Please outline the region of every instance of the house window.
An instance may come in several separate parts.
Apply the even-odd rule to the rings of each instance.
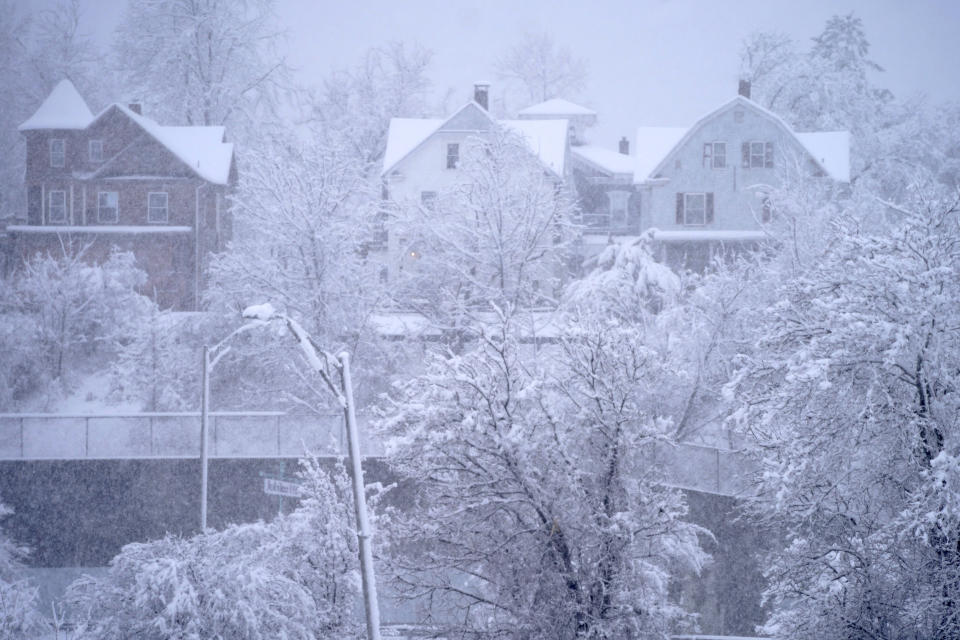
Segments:
[[[610,227],[622,227],[626,226],[630,192],[626,191],[611,191],[607,193],[609,201],[610,209]]]
[[[703,166],[707,168],[725,168],[726,164],[726,144],[723,142],[710,142],[704,144],[703,153]]]
[[[90,162],[99,163],[103,161],[103,140],[90,140],[88,143],[88,154]]]
[[[66,192],[62,190],[48,191],[48,221],[52,223],[63,223],[67,222]]]
[[[448,143],[446,146],[446,163],[445,165],[447,169],[456,169],[459,163],[460,153],[459,143]]]
[[[744,120],[744,113],[742,110],[738,110],[734,112],[734,119],[736,123],[742,123]]]
[[[676,208],[676,224],[687,226],[701,226],[714,223],[714,193],[677,193]]]
[[[103,223],[116,223],[118,220],[118,192],[101,192],[98,193],[98,222]]]
[[[147,219],[148,223],[168,223],[168,194],[165,192],[149,192],[147,204]]]
[[[49,141],[50,159],[50,166],[56,168],[63,168],[65,165],[65,139],[52,139]]]
[[[425,209],[431,211],[436,211],[437,200],[438,196],[436,191],[421,191],[421,206]]]
[[[744,142],[742,145],[742,164],[743,168],[773,168],[773,142]]]

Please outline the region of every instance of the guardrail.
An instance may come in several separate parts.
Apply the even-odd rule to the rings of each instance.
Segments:
[[[107,459],[197,458],[200,451],[200,412],[156,412],[151,413],[79,414],[0,413],[0,460],[82,460]],[[342,415],[299,415],[280,412],[220,412],[210,412],[210,458],[296,458],[308,451],[321,456],[348,455]],[[666,474],[666,482],[674,487],[730,496],[744,495],[750,491],[752,466],[747,456],[737,451],[689,443],[676,444],[658,443],[653,447],[650,462]],[[361,454],[370,457],[378,457],[384,454],[383,443],[369,435],[366,416],[359,416]]]

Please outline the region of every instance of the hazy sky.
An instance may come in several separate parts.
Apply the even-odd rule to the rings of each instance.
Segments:
[[[526,32],[548,31],[590,64],[588,88],[578,101],[599,111],[600,121],[593,141],[612,146],[621,134],[630,136],[637,125],[686,125],[735,94],[740,42],[753,30],[781,30],[806,45],[831,15],[855,11],[863,20],[873,59],[887,70],[878,80],[899,95],[924,93],[934,100],[960,100],[960,1],[956,0],[635,0],[580,2],[561,0],[447,0],[360,0],[331,2],[320,0],[279,0],[276,12],[288,32],[289,60],[306,82],[318,81],[332,69],[353,65],[367,48],[395,40],[419,43],[434,52],[431,75],[440,96],[450,87],[455,91],[452,107],[469,97],[474,80],[483,79],[498,83],[492,68],[493,60]],[[83,0],[88,26],[102,42],[108,42],[124,3],[120,0]]]

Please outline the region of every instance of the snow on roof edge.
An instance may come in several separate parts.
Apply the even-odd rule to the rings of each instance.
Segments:
[[[69,79],[62,79],[53,89],[33,114],[25,121],[18,126],[19,131],[50,129],[62,129],[73,130],[86,128],[94,119],[93,115],[86,103],[73,84]]]

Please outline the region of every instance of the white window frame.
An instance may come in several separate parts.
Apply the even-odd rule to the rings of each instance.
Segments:
[[[52,138],[49,141],[50,167],[55,168],[65,168],[66,142],[64,138]],[[59,149],[55,149],[55,147],[59,147]]]
[[[698,193],[684,193],[684,203],[683,212],[684,226],[705,226],[707,218],[707,196],[706,192],[700,192]],[[700,210],[701,212],[701,219],[699,222],[690,220],[690,213],[692,208],[690,205],[691,199],[699,198],[701,202]]]
[[[450,170],[454,170],[458,168],[460,161],[460,142],[449,142],[445,144],[444,165],[445,169]],[[451,149],[455,150],[455,154],[451,154]]]
[[[97,219],[98,223],[111,223],[115,224],[119,222],[119,193],[115,191],[98,191],[97,198]],[[110,209],[110,207],[104,207],[102,197],[114,195],[115,201],[114,206],[112,207],[114,214],[112,219],[105,219],[104,215],[104,211]]]
[[[703,167],[708,168],[721,169],[726,168],[726,142],[716,141],[704,143],[703,156]]]
[[[66,190],[51,190],[47,192],[48,203],[47,201],[47,222],[52,223],[67,223],[67,213]],[[54,204],[54,196],[59,195],[60,202],[59,206]],[[54,217],[54,209],[62,211],[62,215],[58,217]]]
[[[90,162],[99,163],[103,162],[103,139],[92,139],[88,141],[88,157]]]
[[[169,222],[169,195],[167,191],[161,192],[152,191],[147,193],[147,222],[151,224],[165,224]],[[164,197],[164,206],[162,207],[152,205],[151,200],[153,196],[162,196]],[[163,214],[162,219],[153,217],[153,211],[160,211],[162,208]]]

